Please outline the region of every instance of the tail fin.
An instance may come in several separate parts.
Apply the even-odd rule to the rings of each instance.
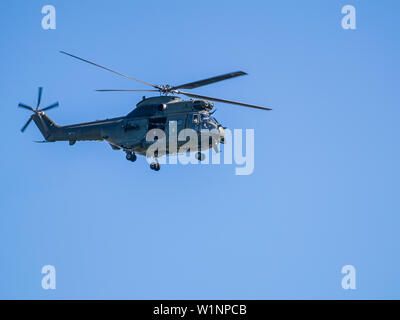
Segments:
[[[18,103],[18,107],[28,110],[32,112],[31,116],[22,128],[21,131],[22,133],[26,129],[32,120],[33,120],[39,129],[46,140],[47,141],[55,141],[52,135],[54,129],[60,127],[56,123],[51,120],[45,113],[44,111],[52,109],[58,107],[59,103],[57,102],[50,105],[44,108],[39,108],[41,100],[43,89],[42,87],[38,87],[38,95],[37,104],[35,108],[22,103]]]
[[[52,134],[56,128],[60,127],[43,112],[41,112],[33,115],[33,120],[41,132],[46,141],[54,141],[54,137],[52,137]]]

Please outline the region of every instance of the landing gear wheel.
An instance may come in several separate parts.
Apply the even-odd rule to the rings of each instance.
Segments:
[[[153,170],[158,171],[160,170],[160,164],[156,162],[154,162],[150,164],[150,168]]]
[[[135,162],[137,158],[135,153],[131,152],[127,152],[126,157],[127,160],[133,162]]]
[[[205,159],[205,155],[201,152],[197,152],[195,155],[195,158],[200,161],[203,161]]]

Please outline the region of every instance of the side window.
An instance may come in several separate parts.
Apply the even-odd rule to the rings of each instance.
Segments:
[[[165,131],[166,117],[162,117],[158,118],[150,118],[149,121],[148,130],[155,129],[160,129]]]
[[[176,134],[177,132],[178,125],[178,121],[174,120],[172,120],[168,122],[168,130],[169,134]]]
[[[194,114],[193,117],[193,123],[198,124],[199,122],[199,115],[198,114]]]
[[[179,119],[174,120],[170,120],[168,121],[168,125],[169,129],[167,130],[172,130],[170,129],[176,127],[178,131],[179,130],[180,130],[184,128],[184,120],[181,118]],[[175,125],[172,124],[175,123]]]

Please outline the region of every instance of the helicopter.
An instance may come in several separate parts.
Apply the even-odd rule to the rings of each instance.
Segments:
[[[137,154],[146,156],[146,152],[153,142],[146,140],[147,133],[153,129],[159,129],[165,131],[168,139],[168,128],[171,121],[176,121],[177,130],[192,129],[200,136],[202,129],[215,130],[219,133],[217,138],[210,139],[209,143],[204,146],[199,144],[191,146],[189,152],[196,151],[195,158],[200,161],[204,160],[204,155],[201,151],[212,148],[218,153],[218,143],[224,143],[224,128],[213,116],[214,105],[211,101],[224,103],[263,110],[272,110],[271,108],[201,95],[183,91],[181,89],[192,89],[248,74],[241,70],[197,81],[174,86],[168,85],[156,85],[135,78],[63,51],[59,52],[63,54],[152,87],[152,89],[101,89],[95,91],[102,92],[158,92],[159,96],[147,97],[143,96],[142,100],[137,103],[136,108],[126,115],[120,117],[61,126],[49,118],[45,111],[58,107],[60,103],[56,102],[44,108],[40,108],[43,88],[39,87],[36,108],[19,102],[18,107],[29,110],[33,113],[21,129],[23,133],[33,119],[45,140],[36,142],[47,142],[68,141],[71,146],[78,141],[106,141],[113,150],[123,150],[126,154],[126,159],[132,162],[136,162]],[[164,155],[178,153],[167,146],[164,150],[158,150],[154,157],[155,161],[150,164],[151,170],[160,171],[160,165],[157,159]],[[195,99],[183,100],[176,95],[182,95]]]

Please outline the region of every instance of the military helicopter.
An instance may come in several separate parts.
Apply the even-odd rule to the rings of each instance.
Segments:
[[[178,131],[188,128],[195,130],[200,135],[201,128],[218,130],[219,136],[214,144],[212,140],[203,150],[200,144],[191,146],[190,151],[197,151],[195,158],[200,161],[204,160],[204,155],[201,151],[213,147],[218,152],[217,144],[224,143],[224,128],[213,116],[214,104],[209,101],[219,102],[264,110],[271,110],[270,108],[244,103],[200,95],[184,91],[180,89],[192,89],[235,77],[246,75],[243,71],[233,72],[197,81],[174,86],[166,85],[157,85],[146,82],[121,73],[63,51],[61,53],[122,76],[152,87],[152,89],[135,90],[117,89],[109,89],[95,90],[101,92],[157,92],[161,95],[142,99],[131,112],[124,116],[110,119],[60,126],[48,117],[45,111],[58,107],[60,103],[56,102],[44,108],[40,108],[43,89],[39,86],[37,103],[35,108],[22,103],[17,105],[32,112],[31,116],[20,131],[24,132],[32,120],[40,130],[45,140],[40,142],[68,141],[71,146],[78,141],[107,141],[113,150],[123,150],[126,154],[126,159],[134,163],[137,158],[136,154],[145,155],[148,148],[153,142],[146,140],[146,136],[149,131],[156,128],[164,130],[168,136],[168,126],[171,121],[176,121]],[[160,171],[160,165],[156,159],[167,154],[175,154],[168,147],[155,155],[155,161],[150,164],[151,170]],[[182,100],[175,95],[182,95],[196,99]]]

